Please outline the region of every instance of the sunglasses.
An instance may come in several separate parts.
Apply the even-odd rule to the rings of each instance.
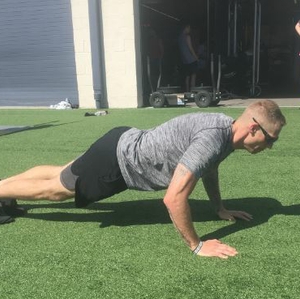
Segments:
[[[278,137],[274,137],[270,136],[268,132],[259,124],[255,118],[252,118],[254,122],[258,125],[263,134],[264,134],[266,143],[268,144],[272,144],[278,140]]]

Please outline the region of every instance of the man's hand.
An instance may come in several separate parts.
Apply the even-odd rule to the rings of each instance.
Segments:
[[[238,211],[222,209],[221,210],[217,212],[218,216],[222,219],[224,220],[235,221],[236,219],[237,218],[242,219],[248,221],[252,220],[252,215],[249,214],[249,213],[242,211]]]
[[[223,259],[227,259],[228,257],[232,257],[238,254],[238,253],[235,248],[232,247],[222,243],[222,242],[216,239],[212,240],[208,240],[203,242],[203,246],[198,254],[199,256],[210,257],[218,257]]]

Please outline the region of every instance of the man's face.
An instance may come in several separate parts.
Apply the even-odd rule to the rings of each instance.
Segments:
[[[278,139],[281,128],[279,129],[274,126],[265,126],[269,129],[265,129],[263,125],[258,121],[254,118],[253,119],[253,123],[250,124],[248,136],[245,138],[244,142],[244,146],[247,151],[253,154],[259,153],[267,148],[271,149],[273,145]]]

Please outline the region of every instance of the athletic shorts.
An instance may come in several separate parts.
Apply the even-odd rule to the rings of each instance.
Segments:
[[[117,147],[120,136],[126,131],[130,129],[130,127],[119,127],[111,130],[93,144],[91,146],[85,153],[62,171],[61,176],[61,183],[68,189],[75,192],[75,203],[76,207],[84,207],[91,203],[104,199],[128,189],[121,173],[117,158]]]
[[[185,76],[189,76],[197,72],[198,68],[198,62],[196,61],[194,62],[193,62],[189,64],[185,64],[183,65],[183,69]]]

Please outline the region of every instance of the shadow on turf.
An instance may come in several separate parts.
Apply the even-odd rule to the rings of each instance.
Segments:
[[[13,131],[2,132],[0,135],[1,136],[5,135],[9,135],[26,131],[41,129],[43,129],[56,126],[60,126],[69,124],[74,123],[79,121],[68,122],[66,123],[56,123],[60,121],[56,120],[56,121],[46,122],[48,123],[43,123],[32,126],[24,126],[24,128],[17,129]]]
[[[155,199],[151,200],[141,200],[118,202],[106,202],[104,201],[92,204],[85,211],[79,209],[72,213],[72,209],[74,209],[74,203],[70,202],[39,204],[28,204],[24,207],[33,211],[27,214],[26,218],[63,222],[67,221],[78,222],[100,222],[100,227],[117,226],[144,225],[156,224],[160,223],[164,224],[171,223],[168,213],[161,199]],[[224,222],[224,227],[217,230],[202,237],[204,240],[213,238],[220,239],[226,236],[241,230],[257,226],[267,222],[272,217],[276,215],[300,215],[300,204],[288,206],[283,206],[278,200],[271,198],[242,198],[238,199],[232,199],[224,200],[225,204],[228,209],[245,211],[253,215],[253,220],[248,222],[240,220],[229,224]],[[220,220],[214,213],[211,208],[210,202],[206,200],[199,200],[191,199],[190,204],[194,223]],[[35,209],[68,209],[68,212],[63,212],[51,211],[51,213],[43,213],[34,212]]]

